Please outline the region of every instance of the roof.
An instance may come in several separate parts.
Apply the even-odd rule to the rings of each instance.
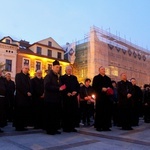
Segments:
[[[18,48],[18,45],[16,44],[7,43],[3,42],[0,40],[0,43],[13,46],[17,46]]]
[[[52,48],[57,50],[65,52],[63,51],[65,50],[57,48],[52,46],[50,46],[36,42],[36,43],[31,44],[29,47],[33,46],[34,45],[38,45],[43,46],[48,48]]]
[[[10,38],[13,42],[18,42],[18,41],[13,39],[9,36],[7,36],[3,37],[0,41],[1,41],[6,38]]]

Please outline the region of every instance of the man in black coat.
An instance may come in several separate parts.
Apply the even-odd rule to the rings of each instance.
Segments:
[[[32,92],[33,104],[33,108],[34,118],[33,116],[34,124],[34,128],[36,129],[43,128],[43,111],[44,107],[43,109],[44,105],[44,79],[42,77],[42,72],[41,70],[37,70],[36,72],[36,76],[32,79],[31,80]]]
[[[142,91],[139,86],[136,85],[136,79],[135,78],[131,78],[131,81],[133,89],[132,102],[133,100],[132,109],[132,125],[134,126],[138,126],[139,122],[139,118],[141,106],[140,104],[142,103],[143,95]]]
[[[31,125],[32,113],[32,100],[31,95],[32,97],[31,90],[31,86],[29,74],[29,67],[30,66],[24,65],[21,72],[16,74],[15,80],[16,84],[16,89],[15,106],[14,123],[14,125],[16,129],[16,131],[24,131],[28,125]]]
[[[0,70],[0,133],[4,132],[1,130],[2,126],[3,127],[7,125],[6,109],[6,80],[2,75],[2,71]]]
[[[111,128],[111,118],[112,106],[112,102],[110,98],[111,93],[109,93],[109,92],[112,87],[111,79],[107,76],[105,74],[105,69],[102,65],[99,69],[99,74],[97,75],[93,78],[93,82],[92,86],[96,94],[96,110],[95,123],[95,127],[97,131],[111,131],[110,126]]]
[[[79,119],[78,102],[77,98],[79,91],[79,84],[76,76],[72,75],[72,70],[71,66],[67,66],[66,69],[66,74],[61,77],[61,82],[66,85],[66,90],[63,91],[63,119],[62,123],[63,131],[66,132],[76,132],[78,131],[74,128],[77,126]]]
[[[44,81],[44,129],[46,130],[47,134],[53,135],[56,134],[60,134],[61,132],[57,131],[60,129],[61,121],[62,106],[61,95],[61,90],[62,92],[65,88],[65,85],[62,85],[60,79],[59,70],[60,72],[60,66],[59,61],[55,60],[53,63],[53,67],[47,75],[45,76]]]
[[[119,118],[121,122],[121,126],[123,130],[132,130],[132,107],[133,101],[132,97],[133,93],[133,88],[131,82],[130,83],[127,79],[127,77],[126,73],[122,73],[121,76],[121,81],[119,81],[117,85],[118,90],[118,94],[119,110],[119,116],[120,114]]]
[[[150,85],[146,84],[144,85],[143,98],[143,107],[144,119],[145,123],[150,123]]]
[[[14,99],[15,85],[14,81],[11,80],[11,75],[12,74],[8,73],[5,75],[6,79],[6,86],[7,90],[6,94],[7,106],[7,117],[8,121],[12,122],[13,118],[14,110]]]

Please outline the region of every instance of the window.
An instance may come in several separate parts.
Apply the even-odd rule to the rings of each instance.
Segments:
[[[6,43],[9,44],[10,44],[10,40],[8,39],[6,39]]]
[[[37,47],[37,54],[41,54],[42,50],[42,48],[41,47]]]
[[[48,41],[48,46],[52,47],[50,46],[52,46],[52,42],[50,41]]]
[[[36,71],[39,70],[41,70],[41,62],[36,61]]]
[[[11,72],[12,68],[12,60],[10,60],[6,59],[6,61],[5,70]]]
[[[47,56],[50,57],[52,57],[52,50],[48,50],[47,52]]]
[[[60,59],[61,59],[61,53],[59,51],[57,54],[57,58]]]
[[[23,65],[28,65],[29,67],[29,60],[28,59],[24,59],[23,61]]]

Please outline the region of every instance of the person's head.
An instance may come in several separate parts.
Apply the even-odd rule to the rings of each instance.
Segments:
[[[132,84],[132,85],[136,85],[136,79],[135,78],[131,78],[131,80],[130,80]]]
[[[55,60],[53,63],[53,69],[52,67],[53,72],[57,74],[58,72],[59,74],[60,69],[60,65],[59,61]]]
[[[41,70],[37,70],[36,72],[36,76],[37,78],[41,78],[42,76],[42,71]]]
[[[22,68],[22,72],[27,75],[29,72],[29,66],[28,65],[24,65]]]
[[[81,81],[81,83],[79,83],[80,87],[82,87],[84,85]]]
[[[65,70],[67,75],[71,75],[72,73],[72,67],[71,66],[67,66]]]
[[[87,78],[85,80],[85,86],[88,87],[90,85],[91,81],[91,79]]]
[[[117,86],[116,80],[115,82],[113,79],[112,84],[113,88],[116,88]]]
[[[126,73],[121,73],[120,77],[121,75],[121,80],[126,81],[127,80],[127,76]]]
[[[5,77],[7,81],[8,79],[8,81],[11,80],[11,74],[10,73],[6,73]]]
[[[105,69],[102,65],[99,69],[99,73],[104,76],[105,74]]]

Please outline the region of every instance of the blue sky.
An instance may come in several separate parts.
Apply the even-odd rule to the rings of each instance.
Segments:
[[[0,12],[1,16],[0,25],[0,38],[6,36],[10,36],[17,40],[28,40],[31,44],[37,41],[50,37],[54,38],[58,43],[58,44],[63,45],[67,42],[72,42],[78,40],[83,39],[85,35],[89,32],[90,28],[94,25],[105,30],[111,29],[110,30],[111,33],[119,35],[123,38],[150,50],[150,0],[74,0],[29,0],[0,0]]]

